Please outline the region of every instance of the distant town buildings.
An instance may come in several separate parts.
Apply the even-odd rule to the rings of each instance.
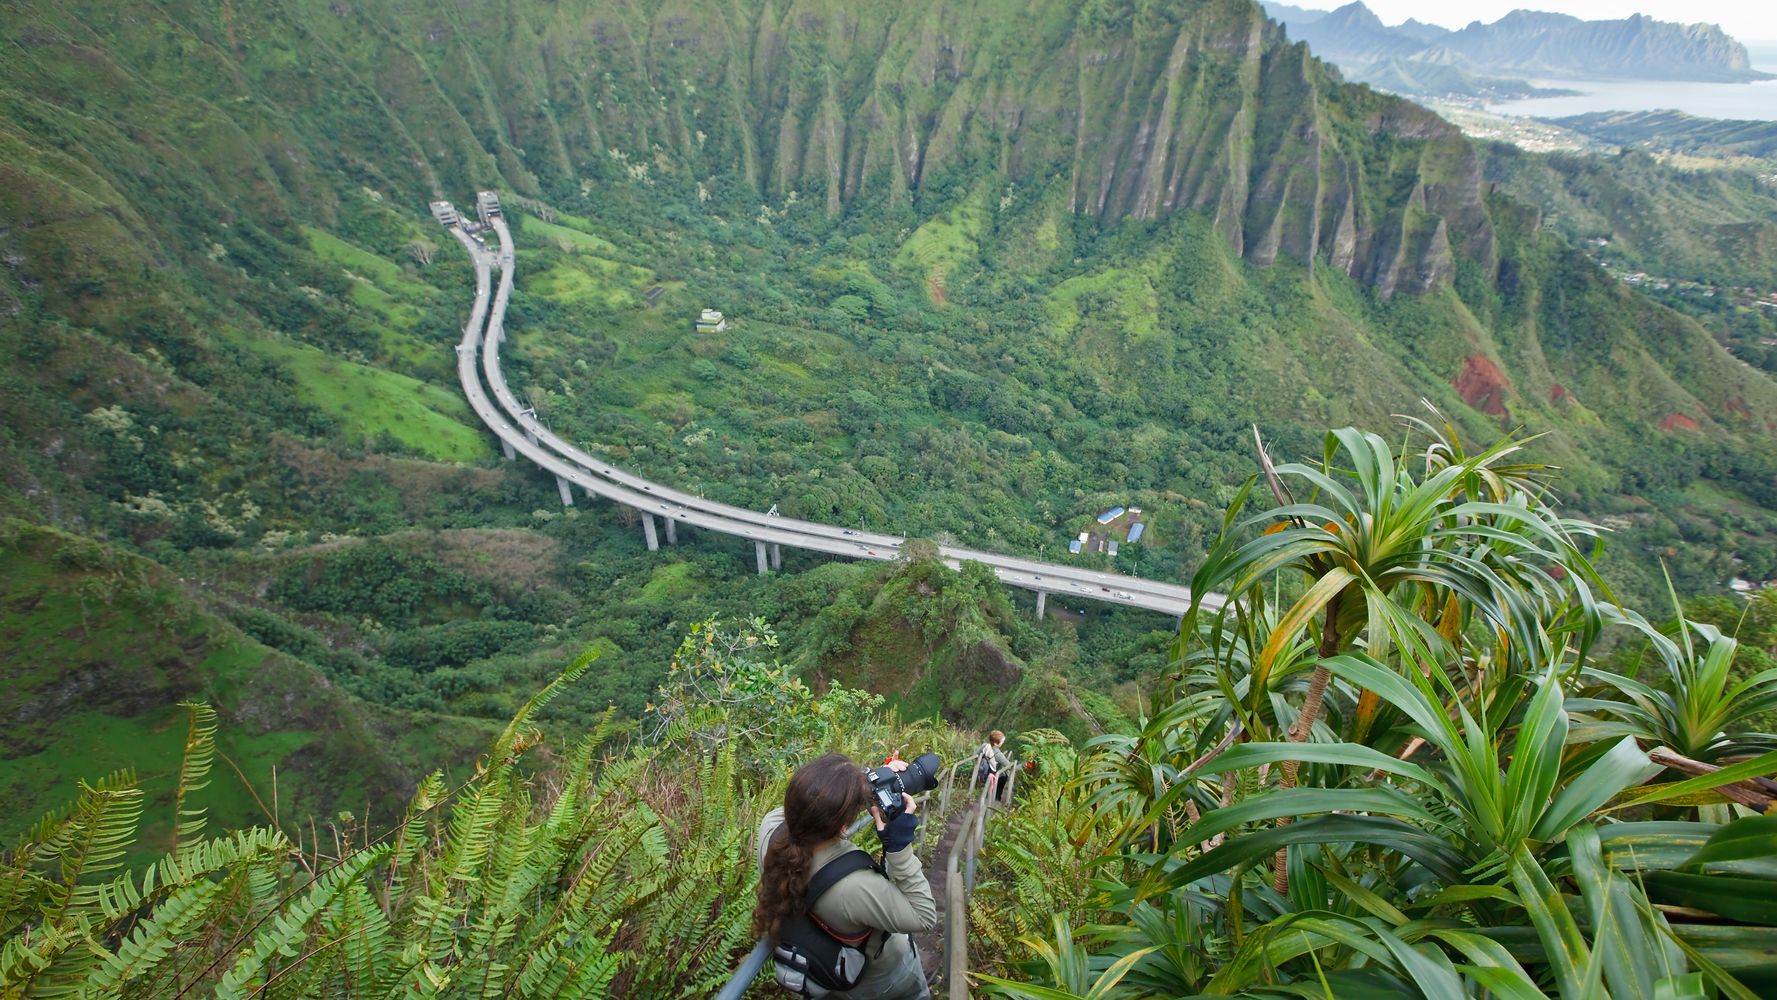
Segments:
[[[728,325],[722,312],[712,309],[704,308],[695,323],[696,332],[700,334],[718,333],[728,329]]]

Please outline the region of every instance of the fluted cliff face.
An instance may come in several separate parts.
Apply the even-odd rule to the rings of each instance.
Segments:
[[[1174,3],[1145,12],[1057,3],[1004,11],[987,1],[840,9],[823,0],[768,2],[718,8],[686,2],[548,14],[517,4],[471,17],[438,45],[493,64],[489,33],[538,50],[531,81],[513,81],[499,98],[511,136],[533,165],[542,149],[568,173],[579,159],[662,150],[700,174],[738,171],[765,196],[818,195],[833,213],[864,194],[902,196],[951,167],[988,164],[1015,179],[1065,171],[1073,210],[1105,220],[1152,219],[1184,208],[1208,213],[1232,245],[1254,262],[1319,258],[1388,292],[1426,290],[1450,277],[1453,246],[1491,268],[1493,236],[1480,202],[1478,161],[1453,128],[1414,106],[1341,86],[1253,4],[1237,0]],[[482,104],[487,98],[467,92],[449,95],[456,106]]]
[[[76,46],[97,66],[121,49],[149,55],[117,70],[194,90],[181,113],[211,120],[217,131],[277,150],[265,163],[281,185],[308,188],[305,164],[330,159],[398,189],[422,186],[424,195],[501,180],[534,195],[579,188],[598,165],[738,178],[765,198],[820,197],[831,213],[864,195],[905,196],[950,168],[988,166],[1015,178],[1066,176],[1073,210],[1109,221],[1199,210],[1250,260],[1321,259],[1386,291],[1428,289],[1451,274],[1453,247],[1490,267],[1493,238],[1479,199],[1478,161],[1453,129],[1412,105],[1343,86],[1247,0],[1189,0],[1147,7],[1051,0],[1027,7],[986,0],[851,7],[826,0],[565,4],[523,1],[394,5],[297,0],[283,5],[108,5],[21,22],[14,32],[27,51]],[[389,146],[396,145],[412,174],[391,172]]]
[[[29,63],[49,68],[76,54],[96,70],[182,95],[178,112],[231,169],[213,172],[217,187],[255,198],[332,197],[315,166],[324,164],[417,199],[497,183],[539,196],[581,191],[608,178],[677,176],[752,189],[762,201],[817,198],[834,214],[863,197],[905,198],[950,172],[993,168],[1015,181],[1064,182],[1074,211],[1110,222],[1198,210],[1249,260],[1326,262],[1387,292],[1424,290],[1449,279],[1458,253],[1492,269],[1494,236],[1481,200],[1478,160],[1454,129],[1418,107],[1342,84],[1247,0],[1182,0],[1158,5],[1047,0],[1028,6],[989,0],[855,6],[824,0],[668,0],[656,3],[437,2],[396,5],[324,0],[255,5],[190,1],[40,8],[10,30]],[[91,82],[44,73],[59,102]],[[169,112],[146,88],[140,101],[149,120]]]

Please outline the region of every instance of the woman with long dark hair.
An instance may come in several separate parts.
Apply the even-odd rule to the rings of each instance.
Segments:
[[[919,823],[913,798],[905,796],[905,811],[889,822],[871,802],[864,770],[842,754],[830,753],[797,769],[786,790],[784,806],[767,814],[759,829],[758,849],[762,875],[753,921],[753,933],[777,941],[785,923],[807,914],[820,929],[842,941],[859,941],[867,961],[862,978],[851,989],[826,995],[837,1000],[927,1000],[929,993],[917,953],[908,934],[935,928],[938,918],[932,891],[911,845]],[[869,868],[848,873],[817,899],[811,909],[804,903],[811,879],[827,865],[858,849],[844,837],[845,827],[869,807],[885,852],[881,869]]]

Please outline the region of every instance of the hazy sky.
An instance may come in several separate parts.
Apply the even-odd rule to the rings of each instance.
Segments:
[[[1564,13],[1587,19],[1622,19],[1638,12],[1662,20],[1689,23],[1701,21],[1719,24],[1727,33],[1741,40],[1777,40],[1777,0],[1465,0],[1461,3],[1444,0],[1364,0],[1386,24],[1395,25],[1409,18],[1457,29],[1476,19],[1490,23],[1512,10],[1522,8]],[[1332,9],[1343,5],[1350,0],[1281,0],[1306,9]]]

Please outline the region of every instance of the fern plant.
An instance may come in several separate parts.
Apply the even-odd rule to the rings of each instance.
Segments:
[[[336,857],[314,848],[306,854],[271,827],[208,834],[203,798],[214,760],[217,717],[206,704],[185,704],[184,758],[174,791],[173,835],[165,857],[130,871],[122,865],[139,840],[144,793],[132,772],[120,772],[83,786],[74,804],[41,820],[0,865],[0,999],[55,996],[252,999],[445,997],[559,1000],[597,996],[692,997],[713,992],[752,943],[745,938],[757,883],[750,841],[761,814],[775,802],[788,769],[763,767],[736,745],[710,747],[688,728],[658,743],[624,745],[614,741],[630,729],[609,712],[558,759],[537,761],[529,752],[543,743],[535,715],[592,663],[584,656],[521,707],[466,780],[451,788],[439,772],[421,780],[400,820],[378,836],[338,836]],[[818,709],[818,725],[856,757],[868,757],[912,739],[954,756],[967,741],[939,726],[903,726],[869,697],[844,692]],[[780,734],[799,754],[809,751],[807,728]],[[757,740],[775,738],[753,720]]]

